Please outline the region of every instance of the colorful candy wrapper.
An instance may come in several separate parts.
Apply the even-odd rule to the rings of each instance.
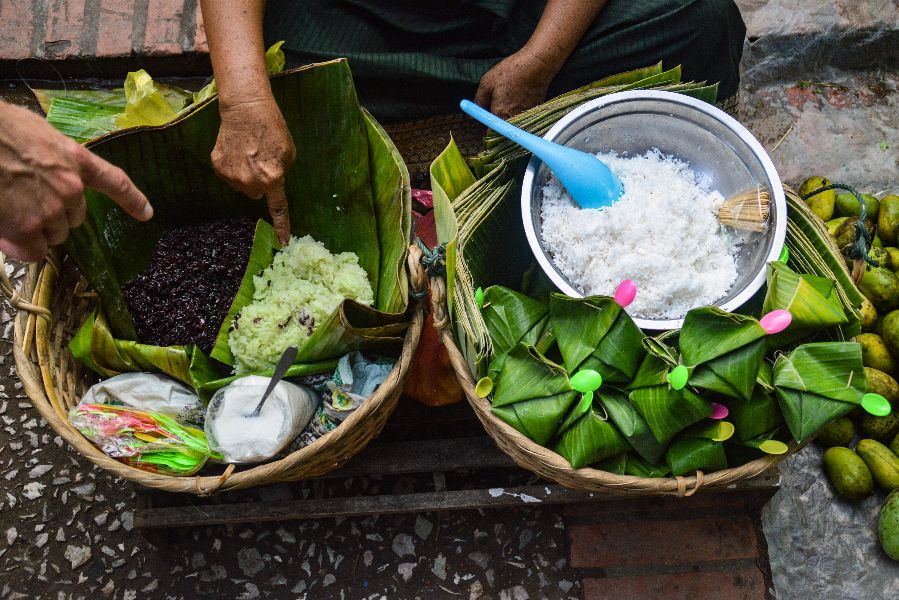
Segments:
[[[221,459],[220,455],[209,450],[204,431],[180,424],[169,416],[160,413],[141,411],[132,408],[100,404],[83,403],[70,411],[69,418],[73,425],[88,439],[109,456],[131,466],[163,475],[180,476],[192,475],[199,471],[208,459]]]

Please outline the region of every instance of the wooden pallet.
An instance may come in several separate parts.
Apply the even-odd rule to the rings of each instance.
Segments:
[[[227,492],[206,498],[149,491],[140,495],[134,521],[136,527],[145,530],[179,527],[311,519],[327,517],[407,513],[598,502],[622,502],[621,498],[573,490],[540,479],[516,466],[483,431],[467,403],[435,409],[426,409],[403,398],[381,436],[342,468],[315,480],[280,484],[245,491]],[[762,506],[779,487],[779,473],[773,471],[719,493],[725,502],[730,495],[742,505]],[[381,491],[392,483],[394,487],[388,492]]]

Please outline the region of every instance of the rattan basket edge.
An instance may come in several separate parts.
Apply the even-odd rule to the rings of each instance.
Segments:
[[[10,293],[11,285],[4,285],[4,291],[17,311],[14,326],[14,355],[17,373],[26,394],[41,416],[58,435],[82,456],[113,475],[152,488],[170,492],[208,495],[214,492],[316,477],[338,468],[378,435],[397,404],[407,377],[425,320],[426,301],[418,299],[412,301],[410,324],[406,332],[400,357],[386,380],[364,404],[350,415],[342,425],[309,445],[279,460],[238,470],[231,465],[219,476],[174,477],[147,472],[127,465],[107,456],[71,426],[67,418],[66,385],[75,386],[81,365],[68,354],[64,320],[53,314],[54,287],[64,269],[75,268],[59,251],[54,251],[45,261],[29,265],[24,281],[18,291]],[[420,262],[421,252],[415,245],[409,247],[407,262],[413,296],[426,287],[426,278]]]
[[[737,467],[706,474],[700,471],[688,477],[645,478],[626,475],[619,475],[592,468],[574,469],[563,457],[531,440],[493,414],[489,400],[477,396],[474,381],[466,361],[455,341],[446,309],[446,283],[442,277],[431,277],[431,297],[434,325],[449,356],[452,367],[469,403],[485,429],[500,449],[521,467],[569,488],[591,492],[622,496],[690,496],[700,490],[712,491],[729,488],[741,481],[761,475],[802,447],[794,442],[790,444],[788,452],[782,455],[770,455]]]

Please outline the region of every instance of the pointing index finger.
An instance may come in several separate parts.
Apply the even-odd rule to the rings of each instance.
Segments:
[[[146,197],[132,182],[123,170],[102,159],[83,147],[82,151],[78,153],[78,160],[81,170],[81,177],[85,186],[107,195],[111,199],[128,214],[138,220],[146,221],[153,217],[153,209]]]
[[[277,236],[278,241],[281,246],[286,245],[290,240],[291,229],[288,204],[284,187],[284,180],[280,179],[266,191],[265,195],[269,213],[271,217]]]

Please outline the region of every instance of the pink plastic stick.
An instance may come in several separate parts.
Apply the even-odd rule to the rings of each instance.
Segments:
[[[625,308],[633,302],[637,293],[637,285],[631,280],[623,280],[616,289],[614,296],[614,301],[623,308]]]
[[[716,402],[712,402],[712,412],[709,418],[716,420],[721,420],[725,418],[729,415],[729,410],[726,406]]]
[[[775,310],[768,313],[761,318],[760,323],[765,332],[770,335],[779,333],[788,327],[792,320],[792,316],[790,312],[786,310]]]

